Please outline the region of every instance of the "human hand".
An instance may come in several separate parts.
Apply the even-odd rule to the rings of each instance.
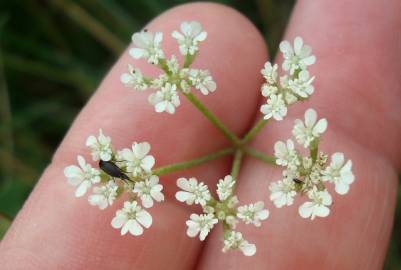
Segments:
[[[0,246],[0,260],[4,269],[189,269],[197,267],[207,269],[243,269],[247,267],[258,269],[377,269],[381,267],[390,233],[395,200],[400,150],[393,146],[401,134],[400,105],[401,93],[399,41],[393,32],[401,23],[400,4],[394,0],[384,5],[377,1],[354,1],[350,3],[300,1],[296,7],[287,32],[287,40],[299,34],[311,45],[318,60],[310,72],[316,76],[316,92],[310,101],[290,108],[288,118],[299,117],[310,104],[317,108],[320,116],[328,118],[330,127],[322,146],[330,152],[334,149],[344,152],[353,160],[356,179],[348,196],[336,200],[329,218],[312,221],[299,218],[296,207],[278,210],[268,203],[271,215],[262,228],[250,230],[242,228],[248,239],[259,245],[255,257],[247,258],[234,253],[221,254],[220,229],[213,231],[205,245],[185,236],[185,221],[191,212],[174,201],[175,179],[179,176],[196,176],[209,184],[228,173],[231,160],[224,159],[174,175],[163,177],[167,201],[151,210],[157,220],[140,238],[120,237],[119,232],[110,228],[110,220],[116,209],[96,211],[84,201],[75,199],[62,173],[65,166],[74,162],[77,153],[83,154],[85,138],[101,127],[112,136],[117,147],[125,146],[135,139],[149,141],[152,145],[158,166],[199,156],[226,146],[226,139],[186,101],[174,116],[154,113],[144,94],[136,92],[128,92],[118,79],[132,60],[125,52],[103,82],[98,91],[78,117],[29,199]],[[197,66],[210,69],[218,84],[218,91],[211,96],[203,99],[210,109],[218,115],[226,125],[238,135],[244,134],[258,115],[260,98],[259,87],[262,82],[259,72],[267,58],[263,40],[248,21],[232,10],[214,4],[190,4],[164,13],[149,25],[149,29],[170,33],[184,20],[199,20],[210,35],[207,43],[202,44],[202,51],[196,62]],[[278,179],[281,171],[270,169],[256,160],[246,158],[239,179],[238,194],[243,202],[261,198],[268,202],[268,183]],[[287,138],[290,133],[292,121],[271,124],[252,143],[260,149],[270,152],[277,138]],[[167,37],[164,46],[167,55],[176,50],[175,41]],[[150,75],[155,70],[139,61],[135,64]]]

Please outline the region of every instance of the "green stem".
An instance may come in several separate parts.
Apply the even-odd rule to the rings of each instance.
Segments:
[[[224,125],[215,115],[206,108],[196,96],[191,93],[187,93],[183,92],[183,93],[187,98],[204,116],[218,129],[236,146],[240,144],[240,141],[238,137],[234,134],[226,127]]]
[[[273,165],[277,164],[275,162],[276,159],[274,157],[265,155],[265,154],[255,149],[248,147],[247,146],[244,150],[246,154],[248,154],[253,157],[262,161],[269,164]]]
[[[184,65],[183,63],[183,68],[187,68],[191,65],[194,60],[196,56],[196,54],[192,55],[188,54],[185,56]]]
[[[233,163],[232,164],[231,175],[235,180],[238,176],[242,159],[243,155],[243,150],[241,149],[237,149],[235,152]]]
[[[208,154],[204,156],[187,161],[172,164],[161,167],[154,170],[153,170],[152,174],[154,175],[158,175],[158,176],[171,173],[176,171],[181,170],[187,169],[219,158],[233,153],[235,149],[231,148],[227,148],[222,150]]]
[[[268,121],[262,118],[252,127],[252,128],[243,138],[241,141],[241,144],[244,145],[251,140],[261,131]]]

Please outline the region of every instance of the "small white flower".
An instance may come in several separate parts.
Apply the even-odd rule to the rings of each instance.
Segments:
[[[306,202],[302,204],[299,208],[299,213],[301,217],[305,218],[309,218],[309,217],[313,220],[316,216],[321,217],[326,217],[330,214],[330,209],[326,206],[330,206],[332,203],[332,199],[331,195],[327,192],[327,190],[322,191],[318,191],[315,185],[309,192],[308,190],[308,196],[311,201]]]
[[[280,208],[284,206],[288,206],[292,205],[294,201],[294,197],[296,196],[295,185],[294,180],[288,177],[286,177],[282,180],[280,180],[276,182],[272,182],[269,187],[269,189],[271,192],[270,196],[270,200],[274,203],[277,208]]]
[[[345,163],[344,153],[337,152],[332,155],[330,165],[323,171],[323,175],[322,179],[325,181],[329,181],[335,184],[335,191],[339,194],[343,195],[349,192],[349,185],[353,183],[355,178],[352,172],[352,162],[353,161],[349,160]]]
[[[172,37],[176,39],[179,45],[179,48],[182,55],[194,55],[198,50],[198,43],[205,40],[207,36],[207,32],[203,31],[200,23],[195,21],[189,22],[183,22],[180,27],[181,33],[175,30],[172,34]]]
[[[216,90],[217,86],[215,82],[210,74],[208,70],[190,69],[189,72],[189,79],[191,83],[196,89],[200,90],[203,95],[207,95],[211,92],[213,92]]]
[[[102,129],[99,129],[99,134],[97,138],[96,137],[92,135],[87,138],[86,142],[86,146],[90,148],[91,150],[92,159],[95,161],[101,160],[105,161],[109,161],[111,159],[113,151],[112,149],[111,142],[111,138],[103,134]]]
[[[123,73],[120,78],[121,82],[128,87],[130,87],[136,90],[142,91],[146,90],[149,86],[145,81],[144,77],[139,69],[135,69],[130,65],[128,65],[128,73]]]
[[[159,89],[163,87],[169,80],[169,77],[164,73],[162,74],[161,74],[156,78],[154,78],[151,82],[151,87],[154,89]]]
[[[163,187],[159,182],[159,177],[154,175],[153,175],[143,181],[137,182],[136,182],[134,187],[133,192],[138,194],[141,198],[142,204],[145,208],[149,208],[153,206],[153,200],[160,202],[164,200],[164,196],[162,192]]]
[[[300,162],[299,161],[297,153],[295,149],[293,141],[289,138],[286,143],[285,143],[281,141],[276,142],[274,146],[274,154],[276,158],[276,164],[279,165],[283,166],[287,166],[291,169],[296,169]]]
[[[185,221],[187,226],[188,226],[187,231],[187,235],[190,237],[195,237],[199,232],[199,238],[202,242],[204,240],[210,231],[218,221],[214,216],[213,214],[203,214],[199,215],[195,214],[191,214],[190,216],[190,220]]]
[[[173,75],[178,73],[179,69],[179,63],[175,55],[172,55],[170,59],[166,61],[166,62],[168,69]]]
[[[309,73],[307,70],[303,70],[298,74],[298,78],[293,79],[288,81],[288,88],[290,89],[296,94],[303,98],[307,98],[308,97],[314,92],[314,88],[312,84],[311,84],[313,81],[315,77],[310,77]]]
[[[105,185],[101,186],[97,186],[93,188],[93,193],[95,194],[90,195],[88,199],[89,203],[94,206],[98,206],[102,210],[113,204],[114,200],[116,199],[118,186],[113,180],[111,180]]]
[[[147,173],[150,173],[153,166],[155,162],[154,156],[148,154],[150,150],[150,144],[146,142],[139,143],[135,142],[132,145],[132,149],[125,148],[119,152],[119,156],[125,159],[121,162],[126,166],[126,171],[132,173],[133,177],[137,177]]]
[[[280,121],[286,116],[287,112],[287,108],[285,103],[281,94],[278,95],[272,94],[264,105],[261,106],[260,110],[264,115],[265,113],[264,119],[268,120],[269,119],[273,117],[275,120]]]
[[[211,199],[211,196],[207,186],[202,182],[198,183],[197,178],[188,178],[190,179],[182,178],[177,179],[177,186],[185,191],[178,191],[175,196],[177,200],[181,202],[185,202],[189,205],[192,205],[195,201],[195,204],[199,204],[203,206]]]
[[[230,232],[229,232],[228,236],[225,237],[224,242],[223,252],[228,252],[226,251],[235,249],[239,248],[242,251],[245,256],[253,256],[256,252],[256,247],[255,245],[248,242],[243,238],[241,232],[232,231]]]
[[[159,60],[165,56],[160,46],[164,35],[160,32],[153,33],[145,30],[138,33],[133,34],[132,39],[133,42],[136,47],[129,50],[129,54],[136,59],[142,58],[146,59],[149,63],[158,64]]]
[[[320,135],[324,133],[327,128],[328,123],[326,119],[324,118],[317,121],[317,115],[316,111],[312,109],[308,109],[305,113],[305,123],[298,119],[295,120],[294,125],[292,132],[299,144],[301,144],[306,148],[310,146],[311,142],[320,137]]]
[[[152,216],[145,210],[140,207],[136,201],[131,202],[125,201],[123,209],[117,210],[116,215],[112,220],[111,224],[113,228],[117,229],[121,229],[121,235],[125,235],[128,232],[135,236],[141,235],[143,232],[143,228],[149,228],[152,223]]]
[[[291,75],[294,74],[295,70],[300,70],[298,69],[304,70],[310,65],[314,64],[316,60],[315,56],[310,54],[312,51],[310,46],[304,45],[301,37],[296,37],[294,41],[294,49],[288,41],[282,41],[279,46],[280,50],[283,54],[284,60],[282,67],[284,70],[289,71]]]
[[[265,84],[263,84],[261,88],[261,92],[264,97],[270,97],[270,96],[278,93],[278,88],[276,86],[267,84],[266,82]]]
[[[270,62],[266,62],[263,69],[261,70],[261,74],[263,75],[266,80],[268,84],[275,84],[277,81],[278,72],[277,74],[278,65],[276,64],[272,65]]]
[[[150,95],[148,100],[151,104],[155,106],[155,111],[160,113],[165,111],[171,114],[175,113],[175,108],[179,106],[180,105],[180,101],[179,97],[177,93],[177,89],[175,84],[166,83],[160,90]]]
[[[266,209],[264,209],[264,202],[260,201],[253,204],[246,205],[238,207],[237,212],[237,217],[239,218],[247,224],[253,223],[256,227],[260,227],[261,226],[261,222],[259,221],[265,220],[267,219],[269,215],[269,211]]]
[[[234,184],[235,186],[235,181],[232,177],[231,175],[228,175],[223,178],[225,179],[220,179],[217,185],[217,193],[220,201],[223,201],[227,199],[228,197],[232,195]]]
[[[88,165],[83,157],[79,155],[77,158],[78,163],[80,167],[73,165],[69,166],[64,169],[64,174],[67,178],[69,184],[73,186],[78,186],[75,192],[75,197],[82,197],[91,186],[93,184],[99,183],[101,179],[100,176],[100,171],[94,168],[89,164]]]

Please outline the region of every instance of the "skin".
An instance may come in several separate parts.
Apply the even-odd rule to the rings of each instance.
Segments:
[[[258,250],[254,257],[248,259],[237,252],[222,254],[221,231],[219,227],[210,234],[205,243],[186,237],[185,222],[193,210],[177,203],[173,197],[176,190],[175,181],[178,176],[195,176],[213,187],[218,179],[229,173],[231,159],[227,158],[176,174],[162,177],[167,201],[149,210],[154,218],[153,226],[140,237],[120,236],[119,231],[111,228],[110,222],[116,210],[122,206],[122,200],[116,202],[111,208],[101,211],[90,206],[85,199],[77,199],[73,196],[74,188],[67,185],[62,171],[65,166],[75,163],[77,154],[90,158],[89,152],[84,145],[88,134],[96,134],[99,127],[112,138],[116,148],[128,147],[133,140],[150,142],[158,166],[193,158],[227,146],[225,138],[181,96],[182,104],[174,116],[154,113],[147,101],[148,93],[130,92],[119,81],[119,77],[126,69],[128,63],[138,66],[144,73],[154,75],[156,71],[143,61],[136,61],[124,53],[111,70],[75,121],[28,200],[0,245],[0,260],[4,269],[244,269],[347,269],[381,269],[391,231],[397,187],[397,172],[400,166],[400,148],[394,147],[401,136],[401,76],[401,51],[398,30],[401,24],[400,1],[388,0],[385,5],[378,1],[298,1],[284,38],[290,40],[299,35],[312,47],[318,60],[310,70],[315,77],[315,93],[309,101],[291,107],[286,121],[269,124],[251,144],[271,155],[275,140],[290,138],[293,119],[303,117],[304,110],[312,105],[320,116],[329,119],[329,128],[323,138],[321,149],[328,153],[340,151],[353,161],[356,180],[347,196],[333,194],[334,205],[329,217],[312,221],[299,218],[296,206],[304,199],[298,199],[293,207],[277,209],[268,200],[267,184],[280,178],[281,172],[251,158],[245,158],[237,189],[241,204],[264,199],[271,215],[261,228],[239,226],[248,241],[256,243]],[[208,40],[201,45],[201,52],[193,67],[209,68],[218,84],[218,90],[210,96],[201,96],[202,101],[236,134],[243,135],[260,115],[257,111],[262,99],[258,89],[263,81],[259,72],[267,58],[265,43],[253,25],[236,11],[216,4],[191,4],[178,7],[163,13],[146,27],[151,31],[165,32],[163,47],[167,55],[171,53],[179,54],[175,41],[167,34],[178,28],[182,20],[199,20],[208,33]]]

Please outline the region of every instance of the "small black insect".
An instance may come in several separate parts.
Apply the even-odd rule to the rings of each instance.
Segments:
[[[303,182],[303,181],[299,179],[295,178],[294,177],[293,181],[298,184],[304,183]]]
[[[112,177],[119,178],[125,180],[130,180],[128,176],[114,163],[111,161],[106,161],[100,160],[99,162],[99,166],[101,170]]]

